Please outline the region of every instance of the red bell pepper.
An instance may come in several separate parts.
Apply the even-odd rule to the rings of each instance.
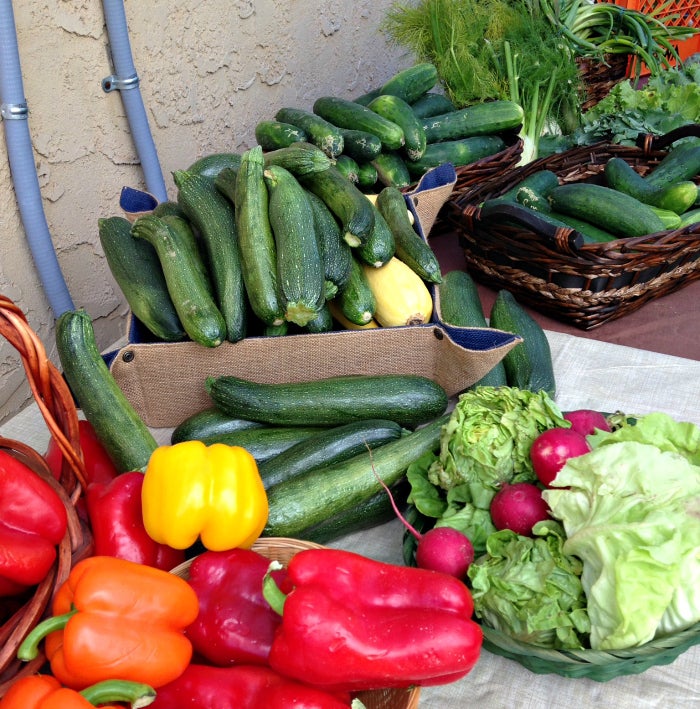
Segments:
[[[281,621],[280,616],[269,606],[262,593],[263,582],[270,563],[269,559],[253,550],[236,548],[224,552],[206,551],[192,561],[189,570],[189,583],[197,595],[199,603],[199,612],[195,621],[185,630],[195,651],[208,662],[218,666],[225,666],[235,663],[266,664],[275,630]],[[282,584],[287,572],[275,572],[275,581]]]
[[[291,709],[347,709],[355,706],[349,696],[341,697],[283,676],[268,667],[257,665],[237,665],[223,668],[193,663],[174,681],[158,689],[156,700],[151,705],[153,709],[261,709]]]
[[[94,554],[100,556],[111,556],[167,570],[174,568],[185,560],[185,552],[154,541],[146,532],[143,521],[141,495],[144,476],[139,472],[127,472],[107,481],[91,483],[88,487],[86,496],[88,513],[94,541]]]
[[[455,577],[437,572],[382,563],[351,552],[327,548],[305,550],[295,554],[288,567],[288,581],[293,587],[286,597],[269,576],[265,581],[265,597],[282,615],[282,623],[275,636],[269,656],[270,666],[282,674],[330,690],[352,691],[449,683],[467,674],[478,660],[482,643],[482,630],[471,618],[473,607],[470,591]]]
[[[63,502],[51,485],[26,465],[5,451],[0,451],[0,597],[15,595],[40,582],[46,577],[56,558],[56,547],[64,537],[67,527],[67,513]]]

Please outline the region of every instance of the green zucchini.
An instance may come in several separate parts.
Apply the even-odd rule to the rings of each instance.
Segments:
[[[162,202],[161,202],[152,210],[151,214],[159,217],[166,216],[177,216],[183,218],[187,218],[181,207],[175,201],[167,200]]]
[[[483,310],[477,287],[473,279],[466,271],[453,270],[446,273],[437,288],[440,320],[447,325],[459,327],[484,328],[488,326]],[[487,374],[474,384],[472,388],[479,386],[507,386],[507,380],[503,362],[499,361]]]
[[[269,194],[269,220],[277,247],[277,279],[285,319],[302,327],[317,316],[325,300],[324,291],[324,266],[314,223],[314,214],[305,190],[294,175],[280,166],[270,165],[264,170],[264,178]]]
[[[157,338],[164,341],[178,341],[184,339],[186,334],[169,293],[159,258],[154,248],[149,243],[134,239],[131,235],[131,222],[125,218],[116,216],[98,219],[98,228],[99,238],[111,273],[122,292],[134,316]]]
[[[150,214],[137,217],[131,229],[132,236],[150,243],[156,251],[163,271],[167,287],[179,318],[190,339],[206,347],[217,347],[226,339],[226,323],[215,301],[206,266],[201,259],[195,236],[188,222],[180,217],[169,216],[159,217]]]
[[[655,186],[666,186],[681,181],[692,180],[700,174],[700,145],[694,142],[685,142],[673,146],[659,163],[644,177],[647,182]]]
[[[206,388],[215,405],[231,415],[279,426],[333,426],[369,418],[382,418],[394,421],[404,427],[411,428],[423,424],[444,412],[447,405],[447,394],[440,385],[425,376],[405,374],[401,375],[352,375],[321,378],[312,381],[269,384],[255,382],[231,376],[207,377]]]
[[[306,324],[305,331],[311,333],[318,333],[329,332],[334,329],[334,321],[327,302],[324,302],[321,306],[316,316]],[[335,289],[334,291],[326,293],[326,299],[334,297],[338,289]]]
[[[258,468],[266,489],[291,479],[307,471],[333,464],[349,458],[357,454],[401,437],[404,429],[394,422],[384,419],[365,419],[325,429],[293,446],[274,458],[267,461]]]
[[[100,441],[119,472],[144,470],[157,444],[152,434],[117,384],[98,349],[90,316],[83,310],[65,311],[56,321],[56,347],[64,376],[84,416],[92,425]]]
[[[206,155],[198,159],[187,168],[186,172],[214,179],[222,169],[227,168],[237,169],[241,161],[241,154],[230,152],[223,152]]]
[[[337,294],[334,300],[344,317],[356,325],[365,325],[372,320],[376,309],[376,299],[371,289],[366,275],[359,258],[353,255],[351,262],[349,277],[346,283],[338,288]]]
[[[411,433],[374,450],[361,453],[347,460],[303,474],[289,481],[280,483],[268,489],[269,517],[262,535],[296,537],[301,533],[365,502],[382,490],[380,480],[390,487],[403,478],[409,465],[426,452],[438,451],[441,431],[450,416],[444,415]]]
[[[377,136],[380,140],[384,149],[393,150],[400,148],[404,145],[404,135],[400,126],[376,113],[368,107],[349,100],[334,96],[322,96],[313,103],[313,112],[341,129],[353,129],[365,131]]]
[[[366,242],[355,249],[355,252],[361,260],[371,266],[378,268],[388,262],[395,255],[396,244],[394,234],[389,225],[381,213],[377,210],[375,214],[375,222],[374,227]]]
[[[375,210],[364,194],[335,167],[331,165],[329,169],[316,173],[311,173],[298,177],[304,187],[322,199],[326,205],[339,221],[343,231],[343,238],[352,248],[366,241],[374,225]]]
[[[226,323],[228,341],[236,342],[246,335],[247,305],[238,245],[238,239],[233,204],[219,192],[213,181],[206,177],[185,171],[174,171],[173,178],[178,191],[177,201],[198,233],[205,247],[217,303]]]
[[[289,123],[298,127],[305,131],[308,137],[308,141],[318,147],[331,158],[335,158],[343,152],[344,144],[343,137],[339,127],[312,112],[301,109],[289,107],[280,108],[275,117],[278,121]]]
[[[358,164],[358,185],[360,188],[369,190],[375,186],[378,180],[378,173],[376,167],[369,162]]]
[[[559,212],[589,221],[596,226],[622,237],[634,237],[656,233],[664,230],[663,223],[650,206],[629,195],[605,186],[591,183],[571,183],[558,186],[550,192],[549,197],[553,211]]]
[[[412,162],[407,161],[407,167],[412,177],[419,177],[432,168],[445,163],[451,163],[456,167],[468,165],[482,159],[496,154],[505,149],[505,141],[498,135],[486,135],[428,144],[421,158]]]
[[[310,172],[317,172],[324,171],[334,163],[325,152],[311,143],[305,142],[297,142],[291,145],[264,153],[263,157],[265,166],[276,165],[284,168],[297,176],[306,174]]]
[[[439,78],[437,68],[430,62],[421,62],[408,67],[398,72],[383,84],[379,93],[393,95],[399,97],[409,104],[416,102],[421,96],[436,86]]]
[[[359,182],[359,167],[356,161],[347,154],[341,154],[336,158],[335,163],[336,168],[343,174],[346,179],[356,184]]]
[[[392,186],[401,189],[409,186],[412,181],[412,177],[407,165],[409,161],[405,161],[398,151],[388,152],[384,151],[370,162],[377,172],[377,180],[384,186]]]
[[[283,322],[276,325],[265,325],[263,332],[263,336],[268,337],[274,337],[283,336],[289,334],[289,324],[287,321],[283,321]]]
[[[340,129],[344,140],[344,148],[343,152],[355,160],[360,163],[369,161],[378,155],[382,150],[382,143],[379,137],[372,133],[366,131],[355,129]]]
[[[257,143],[261,146],[264,151],[270,151],[288,146],[296,142],[308,140],[308,136],[305,130],[297,126],[292,124],[274,120],[263,120],[258,122],[255,128],[255,136]]]
[[[408,103],[398,96],[387,94],[382,94],[376,98],[368,105],[369,109],[396,125],[401,129],[404,138],[403,149],[408,159],[413,161],[418,160],[423,156],[426,148],[426,135],[422,124],[422,120],[417,117]]]
[[[506,100],[495,100],[471,105],[457,110],[424,119],[423,124],[428,144],[443,141],[483,135],[491,135],[517,129],[522,125],[524,114],[519,104]]]
[[[442,279],[440,264],[435,254],[429,245],[414,229],[409,220],[408,213],[404,196],[398,188],[391,186],[387,186],[382,189],[377,198],[376,207],[388,224],[395,237],[395,256],[406,264],[426,281],[433,283],[440,283]]]
[[[171,445],[183,441],[208,439],[212,437],[250,428],[258,428],[264,425],[258,422],[235,418],[226,414],[216,407],[212,406],[189,416],[175,427],[171,435]]]
[[[510,350],[502,360],[509,386],[534,391],[545,391],[553,398],[556,392],[556,386],[550,346],[542,328],[517,301],[509,290],[499,290],[490,313],[490,326],[522,337],[523,341]]]
[[[415,115],[419,118],[426,118],[454,111],[456,107],[450,99],[443,94],[432,92],[426,92],[410,104]]]

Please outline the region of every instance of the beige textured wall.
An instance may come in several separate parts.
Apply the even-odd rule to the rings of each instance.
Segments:
[[[269,118],[283,105],[309,109],[317,96],[329,94],[351,98],[376,86],[413,60],[387,43],[378,29],[391,0],[366,0],[343,4],[329,0],[180,0],[125,1],[133,58],[140,80],[140,87],[170,197],[175,196],[171,171],[185,168],[200,156],[223,150],[240,151],[253,144],[256,121]],[[101,2],[25,0],[13,3],[25,93],[29,107],[29,125],[46,216],[64,276],[76,307],[84,307],[93,319],[99,347],[106,348],[125,332],[127,307],[110,274],[98,241],[97,218],[119,214],[118,197],[122,186],[145,187],[118,92],[103,93],[100,80],[112,73]],[[15,202],[3,133],[0,150],[0,293],[17,302],[55,360],[53,316],[36,273]],[[31,400],[22,367],[14,349],[4,341],[0,342],[0,423]]]

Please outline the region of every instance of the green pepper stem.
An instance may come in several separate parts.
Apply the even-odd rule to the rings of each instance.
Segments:
[[[284,568],[278,561],[272,561],[269,566],[263,580],[263,596],[273,610],[282,616],[284,606],[287,596],[281,590],[272,576],[272,572]]]
[[[48,635],[53,632],[64,629],[70,619],[78,612],[76,608],[62,615],[49,617],[33,628],[20,645],[17,651],[17,658],[23,661],[30,661],[34,659],[38,656],[38,647],[40,642]]]
[[[156,699],[156,692],[153,687],[146,684],[123,680],[107,680],[95,684],[80,691],[81,695],[92,704],[97,706],[115,702],[126,702],[134,709],[138,709],[150,705]]]

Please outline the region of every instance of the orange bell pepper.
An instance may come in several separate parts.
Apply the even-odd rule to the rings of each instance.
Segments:
[[[62,686],[56,678],[50,675],[33,675],[20,678],[13,683],[0,701],[0,709],[93,709],[96,705],[106,709],[120,709],[121,705],[106,705],[105,702],[126,702],[134,709],[147,706],[153,702],[156,694],[153,688],[147,685],[130,682],[111,680],[94,685],[79,692]]]
[[[73,689],[81,689],[110,678],[144,683],[156,688],[174,680],[184,671],[192,658],[192,645],[183,630],[196,619],[198,612],[198,600],[195,592],[184,579],[160,569],[113,557],[93,556],[78,563],[56,593],[52,608],[53,615],[35,627],[20,645],[17,655],[21,660],[30,660],[37,656],[39,642],[46,637],[45,650],[52,672],[61,683]]]

